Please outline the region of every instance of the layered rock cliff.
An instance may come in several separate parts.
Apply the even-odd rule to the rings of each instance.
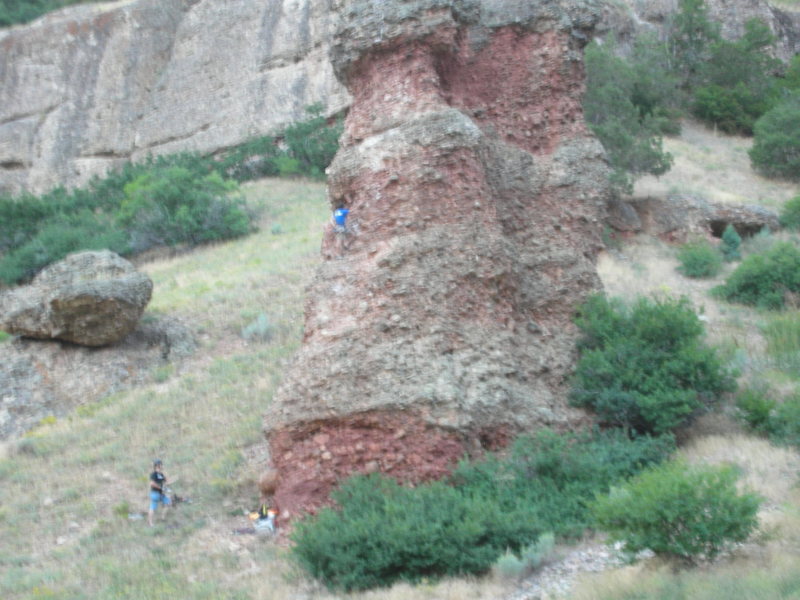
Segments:
[[[0,192],[43,191],[57,185],[76,185],[120,162],[154,153],[194,150],[209,152],[240,143],[250,136],[269,133],[304,116],[304,106],[322,101],[331,113],[344,109],[350,98],[334,77],[327,55],[333,24],[330,0],[125,0],[114,3],[82,5],[47,15],[31,25],[0,31]]]
[[[600,285],[594,269],[608,178],[600,144],[585,129],[581,107],[584,79],[581,48],[598,16],[597,4],[581,2],[406,0],[343,0],[331,55],[337,75],[354,96],[340,150],[329,170],[329,204],[350,209],[345,233],[329,227],[323,239],[323,263],[308,293],[303,346],[264,420],[273,462],[280,474],[276,502],[291,513],[320,504],[337,480],[354,472],[381,471],[411,482],[441,476],[465,453],[504,445],[515,432],[543,426],[570,428],[584,417],[566,403],[567,378],[573,366],[576,331],[571,321],[576,306]]]

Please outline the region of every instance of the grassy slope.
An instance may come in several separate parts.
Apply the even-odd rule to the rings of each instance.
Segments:
[[[72,419],[45,426],[6,450],[0,465],[0,598],[262,598],[267,599],[332,598],[303,578],[286,560],[284,548],[248,536],[231,536],[231,529],[248,525],[241,513],[255,504],[255,481],[265,459],[260,417],[301,337],[303,290],[317,262],[321,228],[327,217],[323,185],[269,180],[246,186],[249,200],[264,207],[261,231],[251,237],[142,265],[155,281],[154,298],[148,310],[181,315],[199,333],[201,346],[196,355],[177,372],[156,374],[163,381],[110,399],[100,405],[84,407]],[[751,483],[771,500],[763,520],[771,536],[767,546],[742,551],[735,572],[725,566],[690,575],[686,582],[646,566],[608,573],[577,591],[577,599],[632,597],[637,585],[688,586],[692,589],[720,587],[734,574],[749,573],[754,585],[800,577],[800,570],[790,563],[800,554],[800,499],[795,484],[800,458],[762,442],[730,433],[735,429],[723,418],[698,426],[695,443],[685,450],[692,460],[732,460],[742,465]],[[704,293],[713,282],[693,282],[677,275],[673,249],[644,238],[601,258],[599,270],[610,294],[655,293],[689,294],[708,316],[711,337],[733,349],[737,360],[750,372],[765,370],[759,324],[767,317],[747,309],[716,305]],[[153,456],[163,457],[168,475],[180,478],[175,490],[195,499],[151,531],[142,520],[128,520],[127,513],[146,510],[147,473]],[[356,597],[378,600],[502,598],[502,585],[488,580],[456,580],[411,588],[404,585]],[[672,186],[695,185],[688,158],[713,143],[725,149],[724,139],[691,124],[682,139],[669,142],[678,159]],[[268,342],[244,341],[240,331],[263,313],[270,319],[273,335]],[[717,179],[726,182],[731,175],[723,169]],[[795,381],[785,377],[784,385],[793,389]]]

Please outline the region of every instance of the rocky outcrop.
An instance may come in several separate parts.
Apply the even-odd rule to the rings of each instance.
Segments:
[[[760,20],[768,25],[776,39],[775,48],[776,56],[786,62],[800,52],[800,12],[774,6],[765,0],[704,0],[708,10],[709,19],[720,24],[720,32],[723,37],[730,40],[737,39],[743,35],[746,21],[755,18]],[[679,10],[679,0],[627,0],[623,2],[608,2],[604,4],[602,18],[596,29],[599,36],[614,36],[624,47],[629,46],[633,38],[641,32],[646,31],[663,36],[671,16]]]
[[[61,417],[71,414],[77,406],[85,406],[137,385],[153,381],[161,369],[173,368],[194,351],[195,342],[188,328],[179,321],[168,317],[154,317],[142,320],[134,331],[116,345],[92,348],[56,341],[44,341],[19,338],[0,344],[0,441],[18,437],[36,426],[46,417]]]
[[[10,334],[41,339],[57,339],[87,346],[102,346],[117,342],[134,330],[151,296],[153,285],[148,276],[135,270],[131,264],[111,251],[106,250],[75,253],[41,271],[30,284],[7,291],[0,295],[0,329]]]
[[[341,111],[350,100],[333,75],[327,54],[331,32],[331,0],[124,0],[114,3],[79,5],[48,15],[30,25],[0,31],[0,193],[46,190],[57,185],[73,186],[124,161],[156,154],[189,150],[211,152],[238,144],[251,136],[269,133],[304,116],[304,106],[322,101],[330,113]]]
[[[330,206],[350,209],[345,233],[329,228],[322,243],[325,260],[308,292],[302,348],[266,415],[265,426],[273,462],[281,476],[275,500],[291,513],[320,504],[337,480],[354,472],[385,472],[408,482],[443,476],[464,453],[503,446],[515,432],[543,426],[574,427],[585,417],[566,403],[567,378],[573,366],[576,330],[571,321],[576,305],[601,286],[594,269],[608,181],[601,145],[585,129],[581,107],[583,88],[582,46],[598,14],[592,3],[533,3],[521,0],[450,1],[446,0],[386,1],[341,1],[340,20],[331,54],[336,73],[353,95],[341,148],[328,171]]]
[[[684,241],[693,236],[706,236],[721,237],[726,227],[731,224],[741,236],[752,236],[764,229],[775,231],[781,228],[778,216],[774,211],[758,205],[742,205],[710,202],[702,198],[678,194],[671,194],[666,199],[646,197],[642,198],[614,199],[609,204],[607,224],[617,231],[629,233],[646,233],[675,241]]]

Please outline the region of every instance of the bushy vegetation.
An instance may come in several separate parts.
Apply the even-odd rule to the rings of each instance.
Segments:
[[[721,394],[734,388],[734,382],[727,372],[715,349],[708,347],[702,342],[703,326],[686,299],[653,299],[641,298],[629,305],[599,295],[587,301],[581,309],[577,323],[583,335],[579,344],[580,356],[574,377],[571,398],[575,405],[592,409],[602,423],[628,428],[640,433],[663,434],[687,423]]]
[[[756,142],[750,152],[753,166],[769,176],[800,178],[800,161],[797,150],[800,145],[800,107],[797,99],[800,94],[800,59],[796,58],[788,67],[773,57],[772,49],[775,39],[767,25],[755,18],[747,22],[742,36],[735,40],[721,39],[718,25],[710,20],[703,0],[680,0],[678,11],[667,21],[665,39],[659,40],[646,33],[634,41],[634,46],[624,57],[615,47],[613,40],[600,44],[593,42],[586,50],[587,89],[584,101],[585,119],[605,147],[613,171],[612,182],[617,192],[630,193],[634,180],[645,174],[661,175],[671,167],[671,157],[663,148],[661,135],[679,132],[678,117],[689,112],[705,122],[727,133],[756,134]]]
[[[800,196],[796,196],[785,203],[781,210],[780,218],[780,222],[782,226],[788,229],[796,230],[800,229]]]
[[[716,40],[709,47],[708,58],[700,67],[700,84],[694,89],[692,111],[696,116],[728,133],[752,134],[755,121],[775,104],[779,93],[779,85],[773,74],[778,71],[780,62],[770,56],[769,51],[775,41],[767,25],[753,18],[745,24],[745,33],[737,41]]]
[[[741,254],[740,250],[742,239],[733,225],[728,224],[722,234],[720,250],[725,261],[728,262],[736,261],[741,259]]]
[[[746,257],[733,273],[726,279],[725,283],[712,289],[712,294],[731,302],[749,305],[767,309],[779,309],[784,307],[788,294],[800,293],[800,250],[794,245],[788,242],[778,242],[762,254],[753,254]]]
[[[679,249],[677,257],[680,263],[678,270],[687,277],[696,278],[708,278],[716,276],[720,271],[722,267],[722,256],[718,250],[707,241],[696,241],[684,245]]]
[[[273,137],[256,138],[218,158],[189,153],[149,158],[139,163],[129,163],[101,178],[93,178],[86,187],[68,191],[60,187],[40,196],[0,197],[0,281],[11,284],[28,279],[42,268],[74,251],[107,248],[123,255],[139,253],[155,246],[195,245],[238,237],[252,229],[252,215],[243,203],[235,180],[243,181],[266,175],[303,174],[319,178],[335,153],[342,123],[328,124],[319,105],[308,107],[310,119],[287,127],[282,147]]]
[[[758,119],[754,127],[754,142],[749,154],[753,167],[764,175],[792,180],[800,180],[800,91],[795,91]]]
[[[646,549],[667,557],[689,562],[702,558],[712,559],[730,543],[743,541],[755,530],[760,499],[753,492],[738,493],[736,486],[737,474],[732,467],[692,466],[680,461],[672,461],[643,472],[618,488],[613,488],[607,496],[599,498],[592,507],[599,528],[611,533],[612,539],[624,541],[626,551],[633,553]]]
[[[736,403],[740,418],[754,431],[767,436],[775,443],[780,444],[790,445],[800,448],[800,396],[795,395],[781,401],[777,400],[770,395],[768,390],[755,387],[746,389],[738,395]]]
[[[579,534],[589,524],[586,503],[594,494],[608,489],[608,485],[663,459],[675,447],[671,437],[630,439],[621,432],[589,435],[561,435],[544,430],[536,436],[517,439],[507,457],[489,455],[485,461],[459,464],[450,482],[435,482],[408,489],[381,475],[351,477],[332,495],[337,507],[323,509],[318,514],[299,523],[293,535],[295,556],[306,569],[330,588],[350,590],[390,585],[396,580],[417,581],[423,578],[487,572],[507,549],[520,556],[536,554],[537,544],[548,531],[562,536]]]
[[[29,22],[48,12],[68,6],[76,4],[103,1],[101,0],[0,0],[0,27]]]

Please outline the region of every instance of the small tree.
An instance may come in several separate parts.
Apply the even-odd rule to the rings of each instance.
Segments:
[[[647,173],[660,175],[668,171],[672,163],[672,156],[664,151],[660,129],[663,121],[654,112],[653,100],[658,94],[653,85],[637,77],[635,70],[624,60],[614,55],[613,49],[593,43],[586,48],[587,90],[584,99],[584,112],[587,123],[603,144],[613,171],[611,181],[618,192],[631,193],[635,179]],[[634,103],[635,98],[639,101],[639,105]]]
[[[791,180],[800,180],[800,92],[794,92],[756,121],[754,128],[754,142],[749,154],[753,167],[766,176],[785,178]]]
[[[740,247],[742,240],[735,228],[729,223],[722,234],[722,243],[720,249],[725,261],[729,262],[741,259]]]
[[[593,508],[598,527],[610,533],[611,539],[624,542],[626,551],[633,553],[646,549],[666,557],[692,562],[700,558],[713,559],[728,543],[744,541],[756,528],[760,498],[751,492],[739,494],[736,488],[737,474],[732,467],[690,466],[680,461],[672,461],[643,472],[621,487],[612,489],[608,495],[597,499]]]

